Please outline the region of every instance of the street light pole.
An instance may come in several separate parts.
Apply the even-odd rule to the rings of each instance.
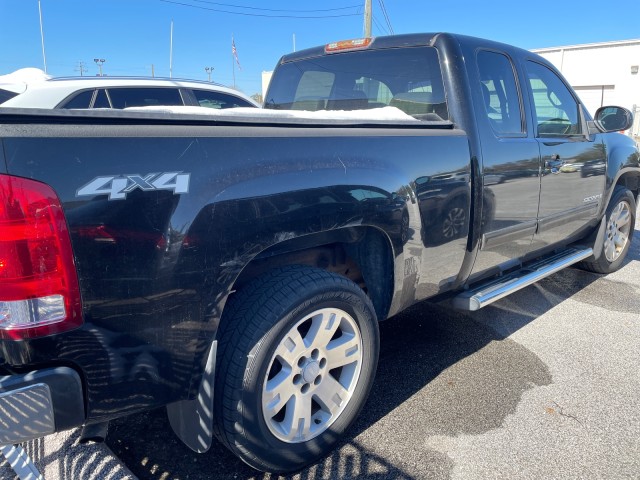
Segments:
[[[43,62],[44,66],[44,71],[46,75],[47,73],[47,68],[45,50],[44,35],[43,30],[42,13],[41,4],[40,0],[38,0],[38,5],[40,24],[41,41],[42,45]]]
[[[214,67],[205,67],[205,71],[207,72],[208,76],[208,82],[211,82],[211,75],[214,70]]]
[[[105,59],[94,58],[94,61],[97,65],[99,69],[99,76],[102,77],[103,75],[102,69],[102,65],[105,63]]]
[[[169,69],[169,73],[170,73],[169,77],[172,78],[172,74],[173,44],[173,20],[171,20],[170,29],[170,50]]]

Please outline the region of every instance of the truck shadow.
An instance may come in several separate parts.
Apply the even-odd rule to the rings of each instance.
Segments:
[[[508,337],[568,299],[608,309],[633,312],[640,311],[640,296],[636,288],[609,278],[575,269],[567,269],[477,312],[457,312],[444,305],[422,303],[381,324],[381,351],[377,375],[367,404],[346,437],[330,455],[293,476],[281,477],[259,473],[247,466],[214,440],[211,451],[204,455],[195,454],[182,444],[171,431],[163,409],[124,418],[113,422],[107,440],[109,446],[140,479],[172,478],[267,479],[381,478],[451,478],[454,462],[447,454],[446,439],[467,435],[479,435],[500,427],[507,416],[514,413],[524,394],[531,389],[552,384],[552,376],[547,366],[532,352]],[[640,238],[637,231],[626,263],[640,261]]]

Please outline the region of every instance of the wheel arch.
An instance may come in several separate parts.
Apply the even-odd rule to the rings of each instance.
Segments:
[[[615,182],[614,186],[622,186],[626,188],[631,191],[634,196],[637,199],[640,193],[640,171],[636,170],[630,170],[632,171],[623,172],[619,175]]]
[[[605,147],[608,153],[607,166],[607,189],[603,206],[603,213],[612,197],[616,186],[620,185],[630,190],[637,199],[640,192],[640,151],[633,140],[620,134],[615,133],[613,134],[608,134],[605,139]]]
[[[279,242],[263,250],[244,266],[233,285],[231,291],[238,290],[254,279],[277,267],[296,264],[311,266],[342,275],[360,286],[370,298],[374,306],[378,319],[385,319],[389,311],[395,287],[394,262],[394,251],[390,238],[380,229],[370,226],[359,226],[343,228],[301,236]]]

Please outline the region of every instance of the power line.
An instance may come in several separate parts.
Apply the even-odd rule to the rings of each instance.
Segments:
[[[360,16],[360,13],[346,14],[326,15],[312,16],[290,15],[272,15],[241,12],[236,12],[200,6],[169,0],[158,0],[162,2],[194,8],[228,14],[246,16],[273,18],[284,18],[307,19],[313,19],[334,18],[343,17]]]
[[[394,33],[386,8],[384,4],[384,0],[379,0],[379,3],[387,25],[390,32],[393,36]]]
[[[373,21],[377,27],[380,32],[388,34],[390,33],[387,28],[380,24],[380,23],[375,15],[372,16]]]
[[[326,9],[303,10],[283,9],[274,9],[255,7],[231,4],[221,3],[208,0],[190,0],[197,3],[203,3],[222,6],[235,8],[255,10],[259,11],[278,12],[301,13],[327,12],[331,11],[348,10],[348,9],[361,8],[361,5],[354,5],[350,6]]]

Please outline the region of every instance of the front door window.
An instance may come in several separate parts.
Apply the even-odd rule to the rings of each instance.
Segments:
[[[541,64],[529,61],[526,66],[532,95],[538,137],[582,135],[582,131],[578,105],[575,99],[563,81],[553,72]]]

